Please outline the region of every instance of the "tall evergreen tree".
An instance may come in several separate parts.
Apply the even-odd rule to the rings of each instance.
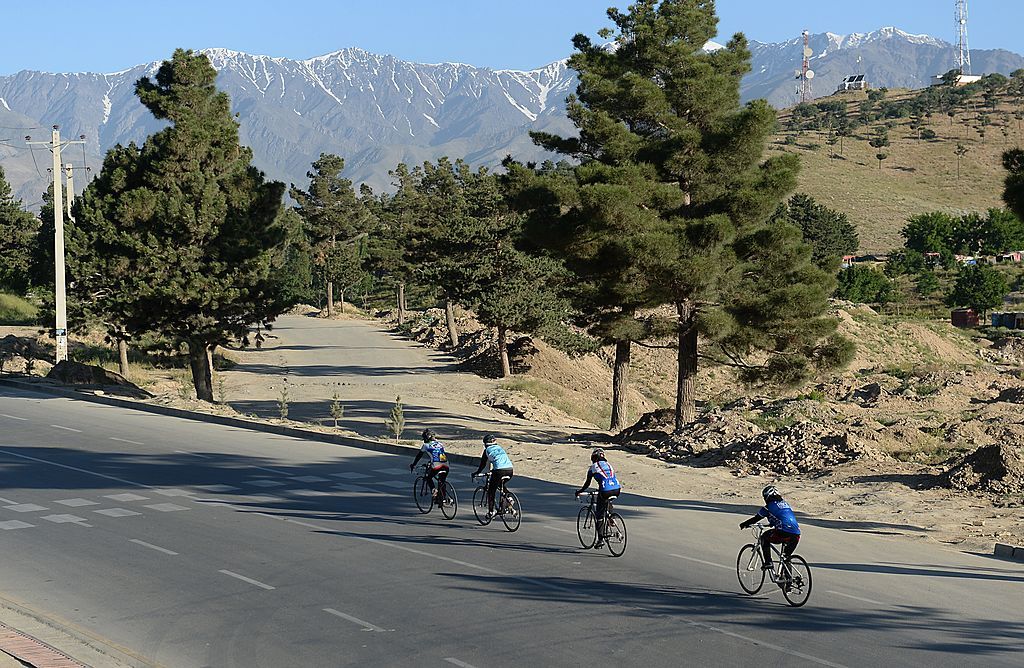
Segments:
[[[739,368],[746,379],[798,382],[814,369],[842,363],[850,354],[848,343],[834,336],[835,320],[824,316],[834,281],[810,262],[811,249],[802,243],[799,229],[767,220],[794,185],[799,160],[791,154],[763,160],[764,148],[776,125],[775,113],[763,99],[740,106],[738,85],[751,66],[746,39],[737,33],[723,49],[706,53],[702,46],[717,34],[717,21],[712,0],[639,0],[626,11],[608,10],[615,28],[601,32],[604,38],[614,37],[617,48],[607,49],[578,34],[570,64],[579,74],[578,94],[568,102],[569,115],[579,129],[579,137],[566,139],[549,135],[534,135],[540,146],[584,160],[580,169],[629,171],[636,175],[653,206],[637,207],[634,219],[649,219],[643,230],[658,240],[638,265],[638,273],[653,277],[663,300],[675,306],[678,362],[676,430],[694,417],[699,332],[716,344],[718,360]]]
[[[158,69],[154,80],[146,76],[136,83],[136,93],[143,105],[169,126],[149,137],[137,155],[127,156],[128,149],[116,147],[106,161],[121,165],[124,173],[93,181],[78,202],[77,226],[85,238],[101,238],[109,265],[118,267],[107,276],[107,294],[116,294],[128,333],[157,332],[186,344],[198,399],[213,402],[211,349],[233,337],[244,338],[250,325],[270,321],[286,307],[279,280],[271,273],[273,250],[284,241],[284,231],[275,221],[281,208],[284,186],[267,180],[251,163],[252,151],[240,145],[237,122],[231,113],[229,97],[215,87],[216,72],[204,55],[180,49]]]
[[[362,268],[350,266],[359,257],[341,247],[354,245],[367,233],[372,224],[371,213],[365,202],[356,194],[352,182],[342,176],[345,161],[337,155],[323,153],[312,165],[313,170],[307,173],[310,183],[307,190],[301,190],[293,185],[289,193],[298,203],[298,211],[306,223],[306,231],[311,244],[313,257],[326,282],[327,298],[327,315],[332,317],[334,308],[334,289],[340,278],[342,284],[354,273]],[[344,312],[344,295],[342,294],[342,309]]]
[[[36,242],[39,229],[39,221],[30,213],[22,209],[22,202],[14,198],[11,186],[7,181],[2,167],[0,167],[0,288],[22,293],[26,290],[30,282],[30,273],[32,261],[32,247]]]
[[[794,195],[775,212],[773,219],[777,222],[793,225],[801,230],[805,242],[812,246],[812,260],[816,266],[827,271],[835,271],[842,257],[856,252],[859,245],[859,239],[855,228],[844,213],[836,211],[818,203],[808,195],[800,193]]]
[[[368,241],[367,250],[368,254],[367,265],[377,276],[389,282],[395,290],[397,316],[399,324],[404,324],[407,310],[406,292],[415,267],[407,260],[406,250],[411,242],[410,238],[424,213],[422,199],[418,186],[422,173],[420,166],[410,170],[403,162],[389,173],[396,189],[392,194],[383,193],[375,207],[377,211],[377,224]]]

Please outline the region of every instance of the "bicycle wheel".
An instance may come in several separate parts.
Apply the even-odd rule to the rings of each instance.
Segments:
[[[759,549],[753,543],[742,546],[737,559],[737,574],[740,585],[744,592],[751,595],[755,594],[762,588],[765,578],[765,573],[762,569],[763,558]]]
[[[605,528],[606,536],[605,541],[611,554],[615,557],[620,557],[626,549],[627,539],[626,527],[623,518],[617,513],[609,513],[606,519],[606,524]]]
[[[800,607],[808,601],[812,586],[812,582],[810,569],[806,561],[798,555],[791,555],[788,568],[789,582],[782,587],[783,594],[789,604],[794,607]]]
[[[479,524],[485,526],[490,523],[491,519],[486,517],[487,511],[487,491],[485,486],[478,486],[475,491],[473,497],[473,510],[476,518]]]
[[[506,528],[509,532],[514,532],[519,529],[521,522],[521,508],[517,497],[512,491],[505,491],[502,500],[501,518]]]
[[[577,523],[577,532],[581,546],[585,549],[592,549],[597,540],[596,527],[596,519],[592,510],[589,505],[581,508],[578,514]]]
[[[442,513],[445,518],[451,520],[455,518],[458,508],[458,502],[456,490],[452,484],[445,480],[439,485],[439,505]]]
[[[414,480],[413,492],[413,496],[416,504],[420,512],[424,514],[428,513],[432,508],[433,502],[431,490],[424,476],[419,476]]]

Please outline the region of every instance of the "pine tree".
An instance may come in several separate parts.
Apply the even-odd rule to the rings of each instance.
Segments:
[[[406,250],[410,243],[410,236],[424,214],[421,197],[417,185],[422,176],[419,166],[411,170],[402,162],[390,174],[396,191],[391,194],[383,193],[373,206],[377,223],[368,239],[367,250],[367,266],[374,274],[387,280],[395,290],[397,316],[399,325],[404,324],[407,310],[407,288],[415,269],[406,258]]]
[[[333,316],[335,282],[344,288],[354,269],[350,263],[359,257],[338,248],[356,244],[368,231],[373,223],[370,211],[366,204],[356,193],[350,180],[342,177],[345,161],[337,155],[322,153],[317,161],[312,164],[312,171],[306,173],[311,182],[305,191],[292,186],[289,194],[299,203],[298,211],[306,223],[306,231],[311,244],[313,258],[325,278],[327,294],[327,317]],[[344,294],[342,294],[342,308],[344,312]]]
[[[809,195],[798,193],[792,197],[775,212],[773,221],[794,225],[801,230],[804,241],[812,246],[812,260],[816,266],[827,271],[835,271],[842,257],[856,252],[859,245],[859,238],[855,228],[849,221],[845,213],[835,211],[818,203]]]
[[[32,249],[37,240],[39,229],[39,221],[30,213],[22,209],[22,202],[14,198],[12,189],[6,178],[2,167],[0,167],[0,288],[11,290],[21,294],[29,287],[32,259]]]
[[[86,238],[93,236],[105,244],[106,264],[117,269],[108,278],[107,294],[115,295],[128,333],[156,332],[186,344],[198,399],[213,401],[211,349],[231,338],[244,338],[251,324],[270,321],[286,307],[280,282],[271,272],[273,250],[284,241],[284,231],[275,222],[280,211],[284,189],[281,183],[267,182],[263,174],[251,166],[252,152],[239,144],[238,124],[231,113],[228,96],[215,88],[216,72],[204,55],[180,49],[158,69],[154,80],[146,76],[136,83],[136,93],[143,105],[169,126],[149,137],[137,155],[128,156],[117,146],[105,162],[119,165],[124,171],[93,182],[79,200],[78,226]]]
[[[746,39],[739,33],[722,49],[708,53],[702,48],[717,32],[714,4],[706,0],[638,0],[624,13],[614,9],[607,12],[616,29],[603,31],[602,38],[615,37],[616,50],[597,45],[584,35],[576,35],[570,64],[579,74],[580,84],[567,109],[580,134],[574,138],[534,135],[540,146],[584,160],[577,172],[597,174],[605,182],[630,173],[636,184],[615,194],[637,203],[638,190],[645,206],[633,206],[630,217],[651,250],[629,269],[658,286],[661,299],[675,307],[678,354],[676,430],[694,417],[699,334],[704,333],[715,345],[715,359],[738,368],[745,380],[799,382],[815,369],[842,364],[851,353],[848,343],[834,335],[836,320],[824,316],[834,281],[810,262],[811,249],[802,243],[799,229],[767,220],[794,185],[799,160],[792,154],[763,160],[764,149],[776,125],[775,113],[763,99],[740,106],[739,83],[751,64]],[[572,236],[585,244],[586,230]]]

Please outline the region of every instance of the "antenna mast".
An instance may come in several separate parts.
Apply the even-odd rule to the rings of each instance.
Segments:
[[[801,69],[797,71],[796,76],[800,82],[798,90],[799,100],[801,104],[808,103],[813,100],[811,81],[816,74],[810,68],[809,60],[813,52],[809,45],[809,32],[805,29],[802,33],[803,42],[802,53],[802,62]]]
[[[966,74],[971,75],[971,67],[967,28],[968,19],[967,0],[956,0],[956,20],[958,35],[958,50],[956,64],[957,71],[962,75]]]

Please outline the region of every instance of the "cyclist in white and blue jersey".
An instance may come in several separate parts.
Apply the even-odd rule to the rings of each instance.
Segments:
[[[505,450],[497,442],[496,437],[492,434],[487,434],[483,440],[484,448],[477,471],[472,474],[471,478],[476,476],[483,472],[486,466],[490,463],[491,473],[487,492],[488,498],[488,509],[487,518],[490,519],[493,515],[495,494],[504,476],[510,478],[514,475],[512,462]]]
[[[595,548],[601,547],[606,536],[604,519],[609,500],[618,497],[621,492],[621,487],[613,468],[607,461],[605,451],[600,448],[596,448],[591,455],[592,464],[588,470],[586,481],[582,487],[576,493],[577,498],[589,488],[592,480],[596,480],[598,485],[598,493],[596,511],[598,538]]]
[[[443,445],[437,438],[435,432],[426,428],[422,433],[423,443],[413,462],[410,466],[410,470],[414,470],[422,457],[427,456],[429,465],[426,474],[426,479],[431,490],[432,497],[436,499],[437,495],[434,480],[435,476],[440,484],[445,480],[449,472],[448,458]]]

